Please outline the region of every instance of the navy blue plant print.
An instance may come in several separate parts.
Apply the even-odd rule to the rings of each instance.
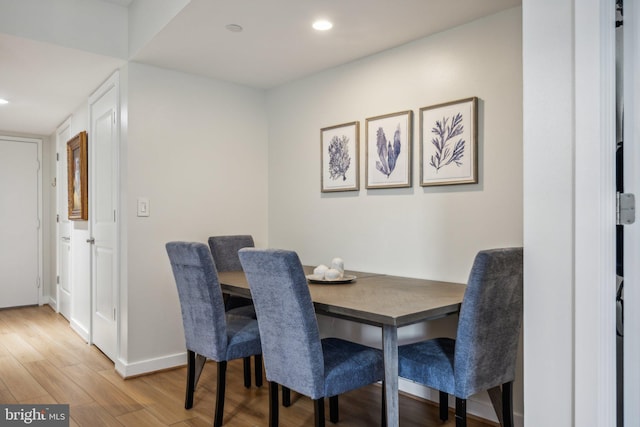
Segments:
[[[346,173],[350,166],[351,158],[349,155],[348,148],[349,139],[346,135],[340,136],[342,137],[334,136],[331,140],[328,147],[329,157],[329,174],[331,179],[336,180],[340,178],[344,181],[346,180]]]
[[[392,146],[391,141],[387,141],[386,136],[382,127],[379,127],[377,131],[377,150],[380,161],[376,161],[376,169],[382,173],[388,178],[395,168],[398,157],[401,151],[400,125],[399,124],[394,134],[393,144]]]
[[[462,134],[464,130],[464,125],[462,124],[463,118],[461,113],[457,113],[452,119],[450,125],[448,125],[449,118],[443,117],[442,121],[437,120],[435,127],[432,128],[431,132],[436,135],[431,141],[436,149],[435,154],[431,156],[430,165],[438,171],[442,168],[453,163],[458,166],[462,166],[462,159],[464,155],[465,144],[465,140],[460,137],[454,145],[452,139]]]

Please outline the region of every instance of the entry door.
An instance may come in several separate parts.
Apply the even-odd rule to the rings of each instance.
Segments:
[[[0,308],[40,304],[39,300],[41,281],[39,252],[40,240],[39,189],[39,172],[40,168],[39,153],[39,140],[0,137],[0,237]]]
[[[117,249],[117,224],[118,188],[117,182],[119,131],[118,105],[119,101],[119,80],[117,72],[89,99],[90,118],[89,149],[90,164],[89,173],[90,189],[89,193],[90,203],[89,215],[92,252],[92,342],[114,361],[117,355],[118,317],[117,308],[119,275]]]
[[[70,118],[57,129],[56,136],[57,168],[56,174],[57,202],[57,269],[56,304],[58,312],[63,315],[67,320],[71,319],[71,231],[71,223],[68,218],[67,177],[67,156],[66,143],[71,138],[70,127]]]

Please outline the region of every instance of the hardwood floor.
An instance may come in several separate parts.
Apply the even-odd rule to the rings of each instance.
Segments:
[[[65,403],[70,404],[71,426],[127,426],[136,427],[155,426],[196,427],[213,425],[213,414],[216,370],[214,363],[208,363],[201,376],[191,410],[184,410],[184,398],[186,371],[184,367],[124,380],[115,372],[113,364],[96,347],[87,345],[70,327],[67,321],[47,306],[0,310],[0,403],[42,404]],[[242,362],[235,361],[228,364],[224,425],[231,427],[255,427],[268,425],[268,387],[245,389],[242,380]],[[340,427],[368,427],[380,425],[381,388],[374,385],[340,396]],[[437,406],[401,394],[400,399],[401,426],[408,427],[455,426],[454,417],[452,412],[447,423],[442,423],[438,418]],[[280,409],[280,426],[285,427],[305,427],[313,425],[313,405],[309,399],[292,392],[292,406]],[[483,427],[495,425],[470,418],[468,427]]]

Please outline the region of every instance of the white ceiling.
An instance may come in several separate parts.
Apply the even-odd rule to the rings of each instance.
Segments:
[[[227,0],[193,0],[148,43],[129,60],[266,89],[400,45],[426,36],[522,4],[520,0]],[[0,30],[0,97],[7,97],[12,103],[0,107],[0,131],[48,135],[115,69],[122,64],[121,60],[4,34]],[[312,20],[326,18],[334,22],[334,29],[320,34],[311,28]],[[105,0],[123,7],[135,7],[135,0]],[[239,24],[245,29],[241,32],[231,32],[225,29],[226,24]]]

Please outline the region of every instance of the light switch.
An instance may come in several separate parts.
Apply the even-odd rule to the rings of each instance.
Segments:
[[[149,212],[149,199],[147,198],[138,198],[137,201],[137,216],[140,217],[149,217],[150,213]]]

